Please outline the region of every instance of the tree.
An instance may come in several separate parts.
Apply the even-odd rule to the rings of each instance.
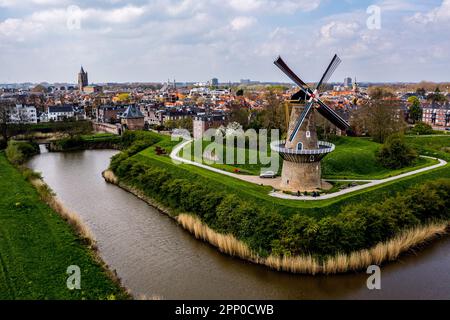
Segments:
[[[264,116],[263,124],[264,128],[269,129],[280,129],[283,133],[286,127],[285,120],[284,105],[282,99],[279,98],[273,90],[270,90],[265,94],[264,99],[266,102],[263,118]]]
[[[417,158],[417,152],[408,145],[405,141],[402,135],[395,134],[388,137],[383,145],[377,152],[376,157],[378,162],[384,167],[391,169],[397,169],[405,167],[411,165],[413,161]]]
[[[418,88],[416,91],[416,95],[419,97],[425,98],[426,94],[426,92],[425,88]]]
[[[175,120],[169,120],[165,122],[165,126],[166,128],[171,130],[176,129],[186,129],[190,131],[194,130],[193,129],[193,122],[192,118],[188,117],[184,117],[186,118],[183,118]]]
[[[403,133],[406,128],[406,124],[400,108],[399,101],[395,99],[392,93],[381,88],[371,88],[370,93],[371,99],[362,104],[354,114],[351,122],[352,128],[359,128],[360,131],[366,132],[377,142],[384,142],[388,136],[397,133]]]
[[[7,101],[0,100],[0,133],[2,138],[2,142],[0,144],[2,147],[6,147],[9,138],[10,120],[10,116],[13,105],[11,102]]]
[[[237,101],[233,101],[230,106],[229,121],[232,122],[236,122],[240,124],[246,129],[247,129],[249,123],[250,113],[248,109],[245,105],[245,101],[243,100],[239,100]]]
[[[422,118],[422,111],[421,104],[419,98],[415,96],[412,96],[408,98],[408,103],[410,103],[409,110],[409,119],[411,119],[413,123],[417,123],[416,122],[421,120]]]
[[[442,103],[447,101],[447,99],[441,92],[439,88],[440,87],[437,87],[434,92],[430,94],[427,96],[427,100],[428,100],[434,103]]]

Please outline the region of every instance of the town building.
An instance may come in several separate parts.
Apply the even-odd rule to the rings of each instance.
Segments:
[[[225,125],[226,121],[226,118],[224,114],[209,114],[211,115],[203,114],[199,114],[193,117],[193,131],[194,139],[200,138],[206,130],[210,129],[211,128],[217,128],[223,125]]]
[[[120,116],[126,111],[127,107],[122,105],[103,105],[97,108],[97,112],[96,121],[100,123],[119,123],[120,121]]]
[[[74,118],[75,114],[75,113],[74,109],[72,105],[62,105],[60,106],[50,106],[47,111],[48,115],[48,120],[51,121],[62,121],[66,119]]]
[[[9,117],[9,121],[12,123],[19,123],[23,124],[28,123],[37,123],[38,121],[37,112],[36,107],[32,105],[28,105],[16,104],[15,107],[10,110]]]
[[[83,67],[81,66],[80,72],[78,74],[78,86],[80,91],[84,91],[84,88],[88,86],[88,73],[84,71]]]
[[[446,127],[450,126],[450,103],[448,102],[442,104],[434,103],[423,105],[422,121],[432,126],[439,126]]]
[[[352,78],[348,77],[347,76],[344,80],[344,87],[347,88],[352,88]]]
[[[217,87],[219,84],[219,80],[216,78],[212,78],[210,82],[211,86]]]
[[[125,130],[143,130],[145,126],[144,117],[144,116],[136,105],[130,105],[126,110],[121,116],[121,120],[122,128]]]
[[[82,91],[85,93],[89,94],[94,93],[98,93],[102,92],[102,88],[101,86],[93,85],[89,85],[91,86],[87,86],[83,87]]]

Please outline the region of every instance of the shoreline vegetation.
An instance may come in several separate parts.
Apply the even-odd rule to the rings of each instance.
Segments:
[[[433,222],[423,226],[417,226],[403,231],[391,239],[380,243],[368,249],[358,250],[347,254],[341,253],[331,256],[327,256],[322,260],[311,255],[281,256],[270,255],[266,257],[261,257],[250,249],[246,244],[230,234],[222,234],[212,229],[197,217],[191,214],[182,213],[175,215],[171,209],[161,204],[157,201],[147,196],[140,190],[119,181],[118,177],[109,169],[101,173],[106,182],[113,184],[133,194],[148,204],[176,220],[179,225],[199,239],[215,247],[222,253],[268,267],[274,270],[294,273],[315,275],[320,274],[336,274],[362,270],[373,264],[379,265],[396,260],[401,255],[426,243],[449,233],[450,221]]]
[[[66,138],[60,145],[60,151],[68,151],[107,147],[121,150],[111,161],[109,168],[102,173],[104,179],[135,195],[152,206],[175,219],[179,225],[199,239],[215,247],[225,254],[243,259],[279,271],[304,274],[336,274],[362,270],[372,264],[380,264],[395,260],[401,255],[449,232],[450,182],[449,165],[382,188],[331,202],[325,201],[315,208],[299,203],[269,199],[266,188],[251,185],[185,165],[174,165],[168,155],[177,142],[173,141],[169,137],[150,132],[126,132],[122,137],[105,134]],[[28,184],[32,184],[38,195],[51,211],[58,213],[86,251],[100,274],[101,279],[106,278],[114,294],[93,296],[88,298],[123,299],[131,298],[132,294],[120,285],[120,280],[114,272],[109,270],[96,252],[95,239],[78,215],[64,207],[37,173],[23,167],[22,175]],[[442,139],[433,143],[416,142],[416,148],[422,153],[450,160],[450,156],[442,148],[448,141]],[[10,151],[16,160],[16,169],[35,153],[37,146],[27,147],[24,143],[15,145]],[[162,155],[158,154],[157,149],[166,151]]]
[[[203,238],[223,251],[280,270],[310,273],[337,273],[360,269],[368,263],[393,260],[401,253],[446,232],[450,216],[450,192],[449,165],[394,182],[379,188],[340,198],[331,202],[324,200],[315,207],[271,198],[266,194],[266,188],[253,185],[203,169],[182,164],[175,165],[168,155],[177,143],[164,136],[145,132],[132,132],[125,138],[128,142],[121,152],[113,157],[104,177],[137,195],[162,211],[167,212],[199,238]],[[438,151],[437,155],[449,159],[449,155]],[[185,214],[196,218],[187,218]]]
[[[39,174],[24,166],[24,162],[37,152],[24,153],[23,150],[36,150],[35,146],[26,142],[14,142],[6,153],[0,152],[2,180],[0,187],[4,190],[0,207],[0,232],[3,238],[0,243],[2,263],[0,270],[0,296],[4,299],[28,299],[32,298],[49,299],[102,299],[111,300],[132,298],[131,293],[123,286],[115,271],[110,270],[99,254],[94,235],[78,214],[68,209],[56,196],[49,186],[44,182]],[[70,290],[66,287],[67,267],[74,264],[79,266],[82,274],[80,290]]]

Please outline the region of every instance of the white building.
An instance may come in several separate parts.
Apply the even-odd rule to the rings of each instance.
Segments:
[[[9,117],[9,121],[12,123],[37,123],[38,121],[37,115],[37,111],[35,106],[17,104],[15,107],[11,109]]]
[[[48,120],[51,121],[61,121],[65,119],[72,118],[76,115],[75,114],[73,106],[69,105],[65,105],[61,106],[52,106],[48,108]]]

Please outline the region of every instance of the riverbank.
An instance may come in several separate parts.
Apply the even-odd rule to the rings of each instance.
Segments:
[[[37,174],[28,169],[24,168],[20,171],[8,162],[3,152],[0,152],[0,191],[1,195],[0,204],[0,299],[125,299],[130,297],[122,287],[114,273],[110,272],[95,250],[95,240],[92,234],[76,214],[67,209],[55,196]],[[73,265],[79,266],[81,274],[81,289],[69,290],[67,286],[67,268]]]
[[[111,170],[106,170],[101,174],[107,182],[114,184],[127,191],[176,220],[178,224],[197,238],[202,240],[217,248],[222,253],[268,267],[275,270],[288,272],[314,275],[319,274],[334,274],[365,270],[368,266],[373,264],[380,265],[398,259],[400,255],[405,253],[439,237],[449,233],[449,222],[437,222],[422,226],[418,226],[403,231],[393,238],[387,241],[378,244],[369,249],[359,250],[346,254],[338,254],[322,259],[309,255],[286,256],[282,257],[273,255],[262,257],[253,251],[243,242],[229,234],[222,234],[212,229],[198,218],[190,214],[177,214],[168,207],[149,197],[143,192],[120,181]]]

